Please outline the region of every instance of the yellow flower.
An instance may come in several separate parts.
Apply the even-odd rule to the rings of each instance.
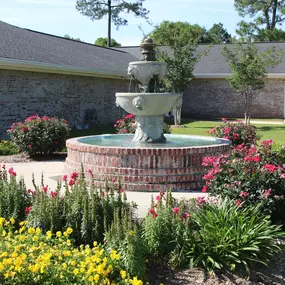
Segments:
[[[59,237],[63,236],[62,235],[62,233],[63,232],[60,231],[56,232],[56,236]]]
[[[71,241],[68,239],[66,242],[67,245],[70,246],[71,246]]]
[[[134,234],[135,236],[135,231],[131,230],[129,231],[129,235],[133,236]]]
[[[6,218],[2,217],[0,219],[0,226],[2,226],[5,221],[5,219]]]
[[[94,277],[94,281],[97,282],[99,281],[100,277],[97,273]]]
[[[2,232],[2,237],[5,237],[7,233],[4,229]]]
[[[122,271],[121,269],[120,274],[123,280],[124,279],[125,279],[127,275],[127,272],[123,270]]]
[[[78,269],[74,269],[73,273],[75,274],[73,275],[78,275],[79,271]]]
[[[130,283],[133,285],[143,285],[143,282],[142,281],[137,279],[137,277],[132,278],[134,279],[130,279]]]
[[[40,228],[36,228],[36,234],[40,234],[41,233],[41,229]]]
[[[52,232],[51,231],[47,231],[46,234],[46,238],[49,239],[52,237]]]
[[[98,241],[94,241],[93,244],[94,247],[96,247],[98,243],[96,242]]]
[[[68,227],[66,231],[69,235],[70,234],[73,232],[73,229],[70,227]]]
[[[33,228],[28,228],[28,233],[30,234],[34,234],[35,233],[35,229]]]
[[[15,220],[12,216],[10,219],[10,221],[12,225],[15,224]]]
[[[88,281],[91,282],[93,281],[93,277],[91,276],[89,276]]]

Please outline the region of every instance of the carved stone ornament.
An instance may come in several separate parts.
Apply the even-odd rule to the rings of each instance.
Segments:
[[[138,96],[134,98],[132,103],[134,107],[135,107],[139,110],[142,110],[143,108],[146,104],[146,100],[141,96]]]

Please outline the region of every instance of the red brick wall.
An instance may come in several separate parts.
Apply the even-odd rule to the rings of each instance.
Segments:
[[[233,92],[230,87],[228,82],[223,79],[194,79],[184,93],[183,101],[182,116],[187,118],[195,117],[200,118],[231,117],[242,118],[244,113],[244,103],[242,95]],[[253,102],[252,118],[284,118],[284,80],[280,79],[267,79],[265,88],[256,97]]]

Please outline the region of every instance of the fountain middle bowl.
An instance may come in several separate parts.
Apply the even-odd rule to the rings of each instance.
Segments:
[[[116,104],[122,108],[129,113],[134,114],[140,116],[156,116],[166,114],[173,109],[174,109],[181,99],[182,94],[178,93],[116,93]]]

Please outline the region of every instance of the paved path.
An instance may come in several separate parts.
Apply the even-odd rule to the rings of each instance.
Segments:
[[[64,162],[60,161],[46,161],[42,162],[15,163],[6,164],[7,169],[13,167],[18,177],[23,176],[27,187],[33,189],[32,174],[34,174],[37,186],[41,184],[41,175],[44,174],[44,185],[48,185],[51,190],[55,189],[57,184],[57,180],[61,178],[64,174]],[[129,192],[128,190],[127,195],[129,201],[134,201],[138,206],[138,216],[141,217],[145,216],[148,210],[150,203],[152,194],[155,198],[158,192],[149,193],[145,192]],[[172,194],[176,198],[192,198],[197,197],[206,196],[206,194],[199,192],[177,192]]]

